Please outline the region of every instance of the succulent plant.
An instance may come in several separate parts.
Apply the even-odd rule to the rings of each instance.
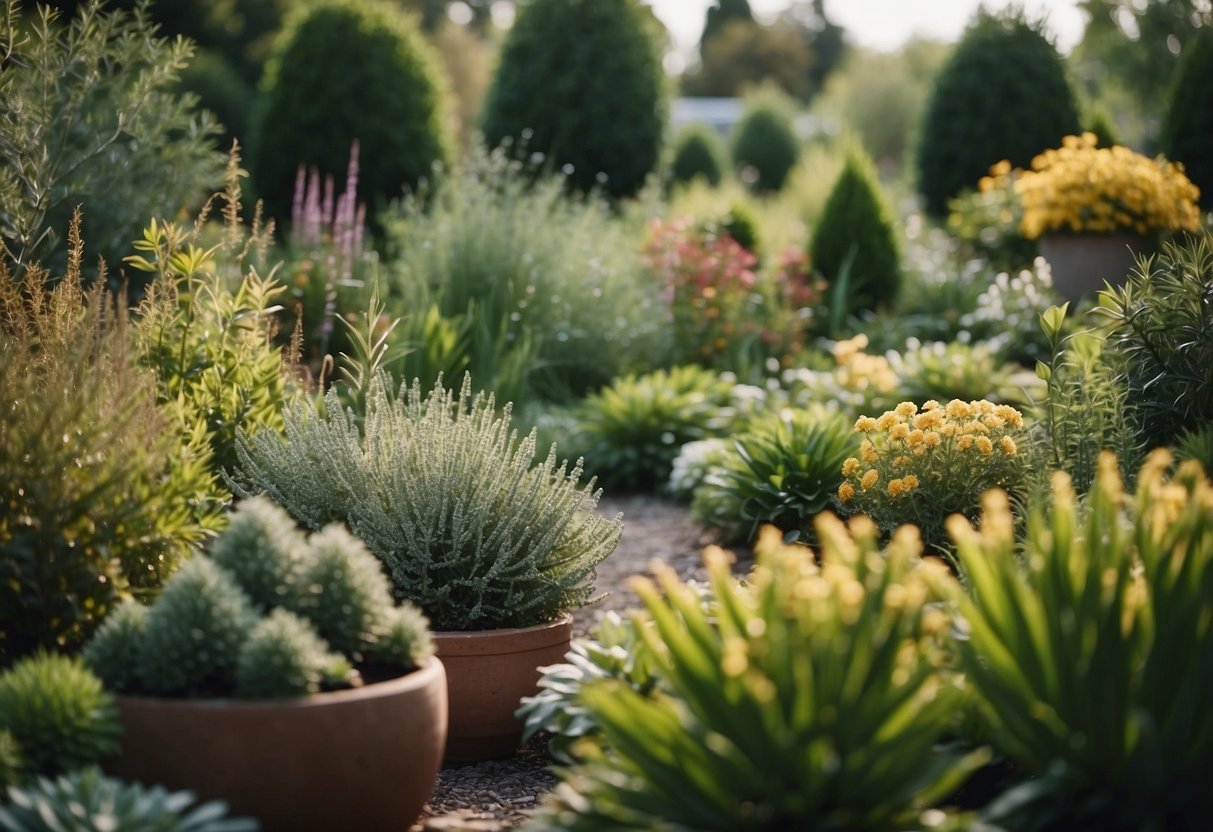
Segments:
[[[419,667],[435,650],[427,619],[412,603],[405,602],[398,607],[393,608],[382,623],[382,628],[375,643],[369,648],[368,659],[377,664],[409,668]]]
[[[228,573],[206,556],[194,556],[169,580],[160,596],[147,613],[138,659],[142,686],[150,693],[171,696],[207,695],[230,689],[234,679],[239,649],[256,623],[256,613],[252,603]]]
[[[0,732],[8,732],[18,748],[22,775],[51,775],[93,763],[117,749],[118,723],[112,697],[105,691],[100,680],[78,659],[41,652],[19,662],[0,675]]]
[[[42,778],[26,788],[10,788],[4,805],[0,805],[0,832],[175,832],[257,832],[259,825],[253,819],[228,817],[226,804],[217,801],[195,804],[194,794],[187,792],[169,792],[159,786],[148,788],[106,777],[94,766],[53,780]]]
[[[85,662],[91,670],[99,676],[109,690],[121,693],[133,691],[138,688],[138,657],[147,617],[147,607],[135,601],[128,601],[119,605],[108,617],[86,646],[82,655]]]
[[[333,649],[348,654],[358,653],[376,640],[385,615],[393,606],[391,587],[380,562],[361,541],[339,524],[332,524],[309,536],[305,566],[296,589],[286,606],[308,620]]]
[[[261,699],[294,697],[319,692],[332,668],[341,666],[341,658],[330,653],[329,647],[306,620],[282,608],[273,611],[254,627],[240,652],[236,669],[236,695],[244,698]]]
[[[249,597],[263,612],[279,605],[296,590],[303,566],[304,535],[287,513],[265,497],[256,497],[242,502],[232,515],[230,524],[211,545],[208,551],[210,557],[230,574]]]

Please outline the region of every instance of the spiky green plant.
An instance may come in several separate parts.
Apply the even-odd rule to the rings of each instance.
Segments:
[[[969,638],[959,643],[964,667],[993,727],[995,743],[1032,777],[989,806],[990,819],[1007,830],[1194,830],[1206,827],[1213,808],[1206,772],[1213,770],[1213,710],[1206,705],[1213,685],[1213,620],[1208,611],[1213,582],[1213,487],[1195,463],[1185,463],[1169,478],[1170,455],[1156,450],[1138,473],[1136,497],[1126,493],[1113,454],[1102,454],[1094,483],[1081,505],[1065,473],[1054,473],[1052,497],[1034,505],[1021,545],[1006,500],[998,491],[987,496],[980,530],[955,517],[948,524],[972,592],[958,597]]]
[[[296,697],[318,692],[335,664],[349,666],[341,657],[330,654],[329,647],[306,620],[280,607],[259,621],[240,650],[235,673],[236,695],[245,698],[256,699]]]
[[[367,657],[370,663],[409,668],[418,667],[436,651],[429,628],[429,622],[421,611],[411,603],[406,602],[391,610],[381,624],[381,629],[373,645],[368,648]]]
[[[580,487],[581,468],[557,464],[554,448],[542,465],[533,465],[535,432],[520,442],[509,428],[509,405],[498,415],[493,396],[473,395],[467,376],[458,395],[440,385],[424,396],[418,382],[395,391],[387,375],[379,372],[369,383],[364,421],[343,410],[336,391],[326,395],[324,415],[307,403],[287,411],[285,438],[270,430],[241,437],[237,491],[246,497],[263,491],[309,528],[319,528],[336,519],[343,520],[387,566],[397,596],[415,602],[439,630],[463,630],[532,625],[548,621],[591,598],[596,565],[615,549],[621,530],[621,520],[609,521],[595,511],[598,496],[592,482]]]
[[[15,737],[8,730],[0,730],[0,794],[4,793],[8,787],[17,785],[22,778],[22,771],[24,767],[23,757]]]
[[[136,691],[139,686],[139,652],[147,617],[147,607],[132,600],[118,605],[86,645],[82,657],[91,670],[98,675],[111,691],[123,693]]]
[[[776,525],[791,541],[811,534],[813,517],[833,504],[834,494],[842,481],[842,462],[858,450],[859,442],[847,417],[835,411],[787,411],[762,418],[733,440],[732,451],[718,468],[713,469],[696,490],[691,514],[722,533],[729,541],[751,542],[761,525]]]
[[[174,575],[147,614],[138,658],[140,683],[150,693],[168,696],[203,696],[230,689],[235,673],[239,648],[255,625],[257,616],[251,601],[229,574],[207,557],[195,556]]]
[[[586,398],[576,410],[580,426],[572,441],[577,452],[585,459],[587,468],[612,487],[643,490],[652,489],[668,480],[673,462],[683,444],[708,437],[718,428],[733,385],[714,371],[688,365],[637,376],[626,376]]]
[[[1178,459],[1183,460],[1191,459],[1201,464],[1207,474],[1213,476],[1213,424],[1209,424],[1197,429],[1188,430],[1181,434],[1176,443],[1175,452]]]
[[[606,682],[587,689],[581,699],[602,727],[602,747],[584,746],[586,761],[566,771],[552,799],[531,828],[538,830],[650,829],[707,830],[898,830],[958,784],[987,755],[940,749],[938,742],[952,726],[963,689],[946,667],[950,651],[947,615],[931,603],[941,595],[935,585],[951,581],[941,564],[920,558],[914,534],[901,533],[881,552],[873,524],[853,521],[850,534],[835,518],[819,521],[823,566],[818,567],[808,549],[781,545],[777,530],[759,546],[758,565],[745,584],[735,582],[722,551],[711,551],[706,559],[715,601],[706,610],[695,593],[665,567],[658,572],[660,590],[645,579],[635,585],[654,623],[640,630],[666,690],[647,697],[619,682]]]
[[[240,503],[239,510],[232,513],[229,525],[210,546],[208,552],[212,559],[232,576],[240,587],[263,612],[280,605],[291,595],[299,592],[301,576],[304,569],[306,541],[304,535],[287,513],[266,498],[256,497]]]
[[[0,675],[0,732],[9,732],[20,751],[22,776],[53,775],[94,763],[118,749],[117,738],[120,732],[115,705],[99,679],[78,659],[47,653],[38,653],[19,662]]]
[[[28,787],[10,789],[0,809],[0,832],[147,832],[257,832],[259,825],[252,819],[226,817],[227,805],[218,801],[195,804],[195,796],[189,792],[168,792],[161,786],[146,787],[105,777],[99,769],[90,767],[53,780],[42,778]]]
[[[342,525],[332,524],[309,536],[307,563],[288,603],[289,607],[310,622],[335,650],[348,654],[356,654],[375,642],[386,623],[384,619],[393,604],[391,585],[384,573],[382,563],[369,551],[364,543],[352,535]]]

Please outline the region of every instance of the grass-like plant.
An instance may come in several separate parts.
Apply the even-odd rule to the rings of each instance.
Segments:
[[[0,732],[8,732],[19,751],[20,777],[51,776],[95,763],[118,749],[118,716],[112,698],[98,678],[80,660],[50,653],[38,653],[22,661],[0,674]]]
[[[715,601],[704,607],[698,594],[666,567],[658,572],[659,589],[643,578],[635,585],[654,623],[640,629],[663,687],[648,697],[619,682],[604,682],[584,690],[581,700],[601,726],[602,744],[578,747],[587,760],[569,770],[533,830],[650,829],[709,830],[898,830],[958,784],[986,755],[943,750],[936,744],[951,728],[963,690],[946,668],[950,650],[947,614],[931,603],[940,597],[935,583],[951,581],[940,564],[921,559],[913,534],[900,534],[881,552],[873,523],[853,521],[850,532],[832,517],[819,523],[823,566],[804,547],[783,545],[774,529],[758,548],[758,565],[744,585],[734,580],[722,551],[709,549],[707,565]]]
[[[1213,581],[1213,486],[1194,463],[1185,463],[1170,477],[1170,454],[1157,450],[1140,470],[1135,496],[1126,493],[1111,453],[1101,456],[1095,482],[1081,505],[1065,473],[1054,473],[1052,498],[1033,506],[1021,556],[1006,498],[996,492],[987,496],[980,530],[955,517],[948,525],[972,592],[958,597],[969,637],[960,643],[964,667],[994,729],[994,742],[1032,777],[989,806],[990,819],[1008,829],[1196,830],[1206,826],[1213,809],[1206,773],[1213,769],[1213,711],[1208,706],[1208,693],[1213,687],[1213,620],[1208,613]]]
[[[219,525],[219,506],[206,462],[210,453],[203,442],[186,444],[170,418],[157,405],[154,380],[136,364],[125,314],[99,282],[86,291],[82,284],[83,247],[78,214],[69,231],[72,253],[66,273],[48,290],[49,275],[32,267],[19,282],[0,262],[0,352],[10,369],[0,379],[0,565],[0,665],[5,665],[40,648],[73,649],[83,642],[125,592],[152,593],[193,545]]]
[[[104,776],[100,769],[91,767],[51,780],[43,777],[30,786],[10,789],[0,807],[0,829],[4,832],[140,832],[151,829],[160,832],[256,832],[260,827],[254,819],[227,816],[227,805],[220,801],[197,803],[191,792],[169,792],[160,786],[144,787]]]
[[[780,529],[791,541],[811,534],[813,517],[833,504],[834,495],[842,480],[841,467],[844,460],[858,451],[859,442],[848,419],[835,411],[783,411],[757,421],[733,440],[732,450],[720,466],[712,470],[696,490],[692,510],[694,517],[721,531],[728,541],[752,542],[760,526],[770,524]]]
[[[596,565],[616,548],[622,524],[597,514],[593,481],[580,488],[581,466],[557,465],[554,448],[542,464],[533,465],[535,433],[520,441],[509,429],[509,406],[498,415],[492,395],[472,394],[468,376],[458,394],[439,385],[426,396],[417,382],[397,391],[382,371],[368,381],[364,420],[343,409],[336,391],[325,396],[323,415],[308,403],[287,410],[285,436],[269,431],[241,436],[237,492],[247,495],[264,492],[306,526],[316,529],[337,519],[345,522],[387,566],[397,596],[416,602],[439,630],[468,630],[540,624],[590,600]]]
[[[733,384],[715,372],[691,365],[635,376],[626,376],[586,398],[577,409],[579,427],[573,442],[585,460],[587,468],[611,487],[641,490],[655,489],[668,480],[673,462],[683,444],[708,437],[725,426],[721,423],[722,411],[728,404]]]

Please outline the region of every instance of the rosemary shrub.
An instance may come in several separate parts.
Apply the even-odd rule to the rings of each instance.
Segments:
[[[285,435],[269,430],[238,435],[240,465],[231,485],[242,497],[264,492],[306,526],[316,529],[335,520],[344,521],[388,567],[397,596],[417,604],[440,631],[533,626],[590,600],[597,565],[615,549],[622,529],[621,517],[609,521],[595,511],[598,497],[593,478],[582,488],[580,461],[569,471],[567,461],[558,465],[554,445],[543,464],[533,465],[535,432],[520,441],[509,427],[510,404],[499,415],[493,395],[471,394],[471,377],[466,375],[458,397],[440,383],[426,396],[418,380],[395,391],[382,371],[368,381],[364,419],[343,408],[335,389],[325,397],[322,411],[302,402],[285,411]]]

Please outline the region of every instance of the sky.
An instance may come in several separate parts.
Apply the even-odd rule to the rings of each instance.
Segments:
[[[825,0],[826,16],[845,29],[851,42],[861,46],[886,51],[895,50],[916,34],[944,41],[956,41],[983,0]],[[707,9],[713,0],[650,0],[651,6],[670,31],[680,52],[691,53],[696,48]],[[1045,14],[1060,51],[1067,52],[1080,40],[1086,17],[1077,9],[1077,0],[1023,0],[1022,4],[1034,18]],[[760,19],[773,17],[789,5],[788,0],[750,0],[751,8]],[[1009,5],[1012,0],[984,0],[987,9],[998,9]]]

